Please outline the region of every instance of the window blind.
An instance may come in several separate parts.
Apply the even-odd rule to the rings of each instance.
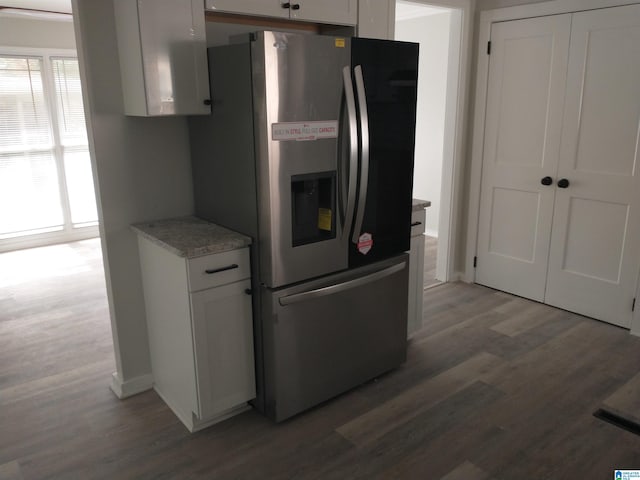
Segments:
[[[66,231],[97,223],[97,212],[90,159],[88,148],[78,62],[74,57],[0,55],[0,240],[32,234],[62,230]]]
[[[78,61],[74,58],[53,57],[51,61],[55,86],[58,124],[61,145],[63,149],[65,176],[71,216],[71,220],[74,225],[83,225],[97,222],[97,210],[93,185],[93,179],[88,148]]]
[[[39,58],[23,58],[4,56],[0,58],[0,206],[0,238],[13,236],[23,231],[61,228],[63,221],[60,199],[59,182],[53,151],[51,124],[44,91],[42,69],[43,61]]]

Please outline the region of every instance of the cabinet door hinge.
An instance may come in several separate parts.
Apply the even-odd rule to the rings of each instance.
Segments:
[[[632,304],[632,312],[636,311],[635,310],[636,302],[636,298],[634,298]]]
[[[491,53],[491,41],[488,41],[487,46],[487,55],[490,55]]]
[[[473,263],[473,267],[476,268],[477,266],[477,256],[474,256]]]

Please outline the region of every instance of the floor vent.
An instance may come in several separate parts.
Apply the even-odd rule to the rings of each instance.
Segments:
[[[593,415],[597,418],[618,427],[640,436],[640,425],[636,422],[627,419],[604,409],[598,409]]]

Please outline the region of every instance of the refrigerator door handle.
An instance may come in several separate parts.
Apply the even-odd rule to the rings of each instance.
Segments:
[[[355,98],[349,65],[343,68],[343,77],[348,118],[349,132],[349,167],[346,209],[342,233],[343,237],[349,234],[353,221],[355,207],[358,158],[358,146],[357,142],[358,134]]]
[[[358,97],[358,104],[360,115],[360,181],[359,194],[356,217],[352,240],[354,244],[358,244],[361,233],[368,187],[369,157],[369,126],[365,87],[361,65],[357,65],[354,69],[355,81]]]
[[[406,266],[406,261],[383,269],[365,276],[337,284],[283,297],[279,299],[280,306],[285,306],[317,298],[342,292],[371,283],[394,274],[403,270]]]

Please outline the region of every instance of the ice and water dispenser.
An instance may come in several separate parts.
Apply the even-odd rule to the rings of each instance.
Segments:
[[[336,237],[336,194],[336,173],[332,171],[291,176],[292,217],[292,247],[331,239]]]

